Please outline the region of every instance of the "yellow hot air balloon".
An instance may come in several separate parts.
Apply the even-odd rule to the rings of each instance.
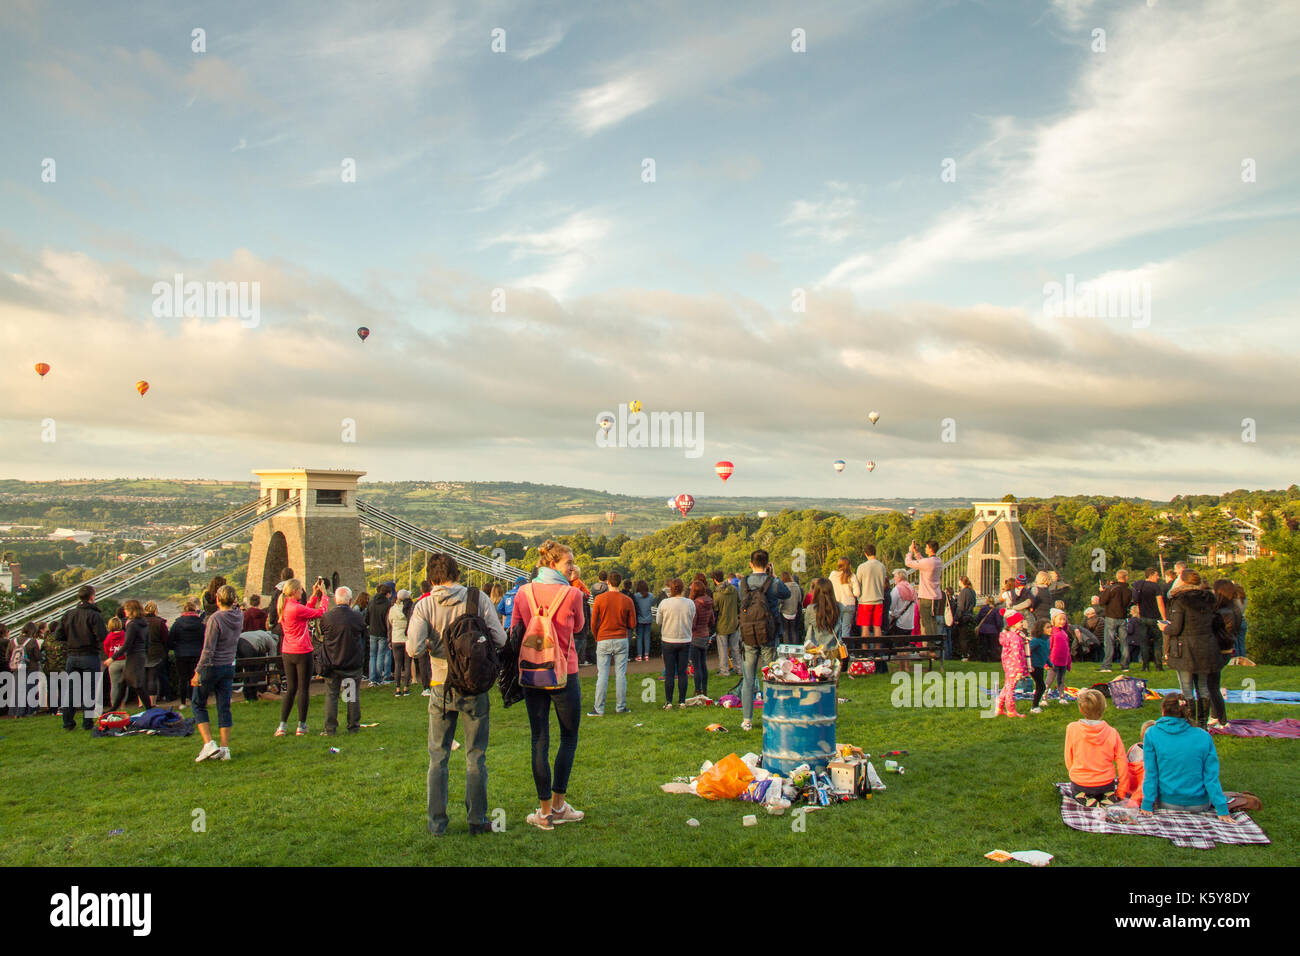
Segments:
[[[873,461],[866,461],[866,467],[869,472],[873,472],[877,464]]]
[[[878,412],[873,410],[869,413],[868,417],[873,427],[877,422],[880,416]]]
[[[629,411],[633,413],[639,413],[642,408],[642,403],[638,400],[634,400],[629,403]]]
[[[136,382],[136,389],[142,398],[150,387],[149,382],[142,380]]]

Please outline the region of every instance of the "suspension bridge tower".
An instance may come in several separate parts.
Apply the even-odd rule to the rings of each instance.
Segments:
[[[1019,521],[1018,504],[1011,502],[973,502],[974,519],[970,529],[971,540],[975,539],[992,525],[992,532],[984,536],[969,550],[967,574],[980,597],[1000,594],[1003,579],[1025,573],[1025,556],[1023,544],[1023,531]]]
[[[260,480],[260,497],[268,500],[259,511],[293,500],[297,504],[257,525],[253,531],[245,593],[272,594],[283,569],[290,566],[307,589],[318,575],[325,578],[331,587],[348,586],[355,593],[365,589],[362,540],[356,498],[358,481],[365,471],[299,468],[254,471]]]

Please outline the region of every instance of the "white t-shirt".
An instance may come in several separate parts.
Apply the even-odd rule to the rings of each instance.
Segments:
[[[696,603],[683,596],[665,598],[658,606],[658,620],[661,630],[661,642],[677,644],[690,643],[696,610]]]

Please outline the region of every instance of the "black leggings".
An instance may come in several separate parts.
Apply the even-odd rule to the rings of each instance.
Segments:
[[[688,659],[690,648],[690,643],[667,642],[662,644],[665,673],[665,688],[666,700],[668,704],[673,704],[673,685],[675,680],[677,685],[679,702],[683,702],[686,697]]]
[[[417,678],[423,690],[430,688],[431,675],[429,655],[427,651],[415,659]]]
[[[178,695],[183,705],[190,701],[192,692],[191,681],[194,675],[198,658],[178,655],[176,659],[179,685],[179,691]]]
[[[409,659],[407,655],[404,642],[393,642],[392,647],[394,676],[397,691],[404,691],[409,687],[410,675]]]
[[[1033,707],[1038,707],[1046,689],[1044,671],[1044,666],[1034,666],[1031,671],[1034,687]]]
[[[298,654],[284,653],[282,657],[287,683],[281,707],[281,722],[286,723],[296,694],[297,699],[299,724],[305,724],[307,719],[312,668],[312,653]]]

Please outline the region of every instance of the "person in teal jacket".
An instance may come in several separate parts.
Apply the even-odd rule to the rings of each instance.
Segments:
[[[1145,771],[1141,812],[1149,813],[1158,808],[1202,812],[1213,808],[1221,821],[1232,822],[1226,798],[1219,781],[1219,762],[1213,740],[1208,732],[1192,725],[1188,718],[1189,709],[1186,699],[1177,693],[1170,693],[1162,701],[1162,718],[1149,728],[1144,738]]]

